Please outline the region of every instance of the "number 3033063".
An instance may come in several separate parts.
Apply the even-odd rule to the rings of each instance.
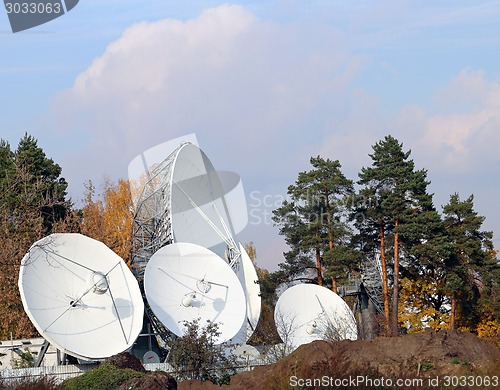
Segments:
[[[497,387],[499,383],[499,380],[498,376],[443,376],[443,386],[464,387],[473,387],[477,386],[482,387],[487,387],[491,386],[493,387]]]
[[[14,13],[15,14],[58,14],[62,12],[61,3],[53,3],[47,2],[49,3],[24,2],[26,3],[4,3],[8,14]]]

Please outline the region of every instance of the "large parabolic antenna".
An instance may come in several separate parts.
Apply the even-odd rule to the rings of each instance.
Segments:
[[[202,150],[191,144],[185,144],[179,149],[173,165],[170,203],[171,217],[171,225],[174,242],[185,242],[197,244],[211,250],[224,259],[230,262],[239,256],[239,249],[233,238],[235,236],[225,197],[225,192],[215,168]]]
[[[256,328],[259,321],[261,310],[261,301],[259,280],[257,273],[252,261],[241,243],[239,243],[239,249],[241,254],[241,258],[234,268],[240,282],[244,290],[247,302],[247,316],[242,328],[235,337],[234,341],[239,344],[244,344],[251,336]]]
[[[260,289],[256,272],[252,262],[241,245],[235,241],[234,236],[245,226],[247,219],[247,211],[243,188],[238,175],[230,172],[217,172],[208,158],[201,149],[190,143],[183,143],[164,160],[151,166],[145,173],[145,179],[141,194],[138,198],[134,222],[134,233],[132,262],[137,276],[141,282],[147,265],[151,258],[160,248],[173,243],[192,243],[208,249],[224,260],[231,267],[238,278],[246,296],[247,308],[247,317],[233,341],[237,343],[245,343],[253,332],[259,320],[261,306]]]
[[[177,154],[177,150],[163,161],[146,171],[144,180],[147,180],[143,187],[140,195],[138,198],[134,218],[133,229],[132,262],[135,274],[142,279],[146,265],[152,255],[160,248],[172,242],[170,199],[171,195],[171,181],[173,162]]]
[[[53,234],[34,243],[23,259],[19,277],[19,288],[25,311],[41,335],[52,344],[61,350],[78,358],[91,359],[106,358],[131,348],[142,328],[144,306],[138,283],[122,259],[101,242],[79,234]]]
[[[241,328],[246,316],[246,301],[243,289],[236,275],[226,262],[215,253],[198,245],[190,243],[175,243],[166,246],[157,251],[151,258],[147,264],[144,276],[144,284],[147,300],[154,314],[169,330],[179,336],[183,336],[185,328],[184,321],[189,322],[200,318],[202,326],[207,320],[219,324],[220,335],[216,343],[222,343],[232,338]]]
[[[183,143],[163,161],[151,167],[145,174],[146,181],[138,198],[134,221],[134,239],[133,262],[140,277],[150,257],[160,248],[173,242],[185,242],[192,243],[208,248],[233,265],[239,255],[238,246],[233,238],[235,233],[232,222],[236,215],[242,214],[246,217],[246,207],[242,210],[245,203],[241,183],[237,182],[234,189],[227,193],[228,188],[224,188],[217,172],[208,158],[201,149],[191,143]],[[226,196],[235,204],[237,211],[230,214],[226,200]],[[242,218],[236,218],[240,228]],[[225,174],[226,177],[235,180],[231,175]]]
[[[342,298],[327,288],[311,284],[300,284],[289,288],[279,297],[275,310],[275,320],[278,332],[284,343],[296,347],[317,340],[327,339],[328,340],[357,339],[357,329],[356,322],[351,310]]]

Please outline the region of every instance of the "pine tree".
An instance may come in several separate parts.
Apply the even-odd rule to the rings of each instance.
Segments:
[[[386,236],[394,228],[388,215],[384,213],[381,204],[381,192],[374,186],[367,186],[360,189],[356,197],[355,206],[352,211],[351,218],[359,232],[353,239],[353,244],[357,245],[365,256],[373,256],[373,254],[378,252],[380,256],[382,283],[382,294],[385,325],[388,329],[390,316],[390,298],[388,280],[388,267],[386,251]],[[359,181],[360,184],[367,184],[363,181]]]
[[[289,279],[303,279],[317,282],[320,286],[324,284],[324,271],[325,265],[332,284],[332,288],[336,291],[337,280],[345,275],[347,271],[353,267],[352,262],[353,253],[345,249],[345,244],[351,232],[343,216],[346,209],[346,198],[353,195],[353,182],[345,177],[341,170],[341,166],[338,160],[324,159],[318,156],[310,159],[310,163],[314,167],[311,171],[299,173],[296,183],[288,187],[288,193],[291,201],[286,201],[277,209],[273,211],[274,215],[273,220],[280,228],[280,234],[284,236],[291,250],[285,253],[285,262],[279,265],[281,270]],[[315,271],[315,277],[309,274],[310,269]]]
[[[2,240],[0,247],[0,289],[3,298],[0,303],[0,336],[4,338],[12,336],[16,338],[37,336],[37,332],[24,312],[17,284],[21,260],[32,244],[47,234],[51,232],[56,222],[64,218],[69,207],[69,203],[65,199],[66,182],[60,176],[61,168],[46,156],[33,137],[25,135],[19,144],[17,150],[12,151],[7,142],[0,140],[0,236]]]
[[[405,310],[422,313],[432,313],[432,321],[426,321],[435,329],[442,328],[448,324],[447,295],[445,288],[447,273],[447,263],[453,250],[441,216],[433,209],[419,211],[406,220],[402,227],[402,243],[405,254],[405,264],[400,275],[408,279],[406,286],[414,290],[423,289],[418,299],[407,300]],[[404,313],[400,310],[400,316]]]
[[[9,143],[2,139],[0,139],[0,203],[9,207],[13,205],[14,201],[12,192],[13,178],[15,174],[14,154],[10,147]]]
[[[427,170],[415,170],[413,159],[409,159],[411,151],[403,151],[403,144],[391,136],[386,136],[383,140],[376,143],[373,147],[373,152],[370,156],[373,162],[371,167],[364,167],[359,174],[358,184],[364,186],[360,192],[360,196],[364,197],[369,196],[372,202],[358,206],[357,213],[364,212],[364,220],[357,223],[371,239],[372,245],[377,244],[379,249],[382,269],[384,312],[389,334],[396,336],[398,331],[400,259],[403,253],[410,254],[412,246],[425,243],[425,219],[431,219],[436,216],[432,200],[432,195],[427,193]],[[393,263],[392,282],[393,289],[392,296],[392,311],[389,306],[390,299],[388,263],[391,258]],[[390,247],[392,253],[387,253]]]
[[[13,203],[9,205],[14,209],[22,203],[26,203],[39,210],[42,215],[44,223],[44,231],[49,234],[55,222],[65,218],[70,208],[70,204],[66,199],[66,190],[68,185],[64,178],[60,177],[62,170],[60,166],[51,159],[47,157],[44,151],[38,145],[36,139],[26,133],[20,141],[16,150],[13,155],[13,161],[15,166],[16,172],[10,191],[14,194]]]
[[[498,261],[492,258],[491,253],[493,249],[492,238],[492,232],[481,231],[481,227],[485,219],[474,210],[474,195],[469,196],[466,200],[461,201],[459,195],[456,193],[451,195],[449,203],[443,209],[445,218],[444,222],[453,247],[453,251],[448,262],[447,290],[451,296],[450,328],[455,330],[457,321],[466,326],[479,322],[478,303],[481,293],[485,288],[485,283],[488,277],[485,271],[489,271],[490,275],[496,270],[498,273]],[[459,312],[461,319],[457,319]]]

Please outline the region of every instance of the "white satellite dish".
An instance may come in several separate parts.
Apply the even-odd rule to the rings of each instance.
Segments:
[[[81,359],[98,359],[105,358],[129,349],[134,343],[142,328],[144,306],[138,283],[122,259],[102,243],[80,234],[53,234],[34,243],[23,259],[18,282],[24,309],[38,331],[48,341],[62,351]]]
[[[220,334],[216,343],[222,343],[232,338],[240,329],[245,319],[246,311],[246,301],[243,289],[236,275],[224,260],[211,251],[198,245],[190,243],[175,243],[161,248],[152,256],[147,265],[144,276],[145,293],[149,304],[154,314],[170,331],[179,336],[183,335],[185,329],[184,321],[190,322],[200,317],[202,327],[206,321],[218,323]]]
[[[171,229],[174,242],[182,242],[193,243],[209,249],[230,263],[239,256],[238,246],[233,238],[235,234],[226,201],[224,188],[214,167],[203,151],[194,145],[187,143],[179,148],[173,162],[170,190],[171,190],[170,205]]]
[[[233,238],[235,233],[239,232],[246,226],[248,219],[245,195],[240,176],[232,172],[216,172],[212,164],[207,157],[199,148],[188,141],[197,142],[191,135],[171,141],[158,148],[154,148],[135,158],[129,169],[134,196],[135,210],[133,229],[132,261],[136,275],[141,278],[149,258],[162,246],[175,242],[191,242],[210,249],[233,265],[239,257],[238,247]],[[139,175],[140,179],[132,180]]]
[[[247,301],[247,317],[242,327],[238,333],[233,339],[233,342],[243,344],[251,337],[258,324],[261,312],[261,301],[259,280],[257,273],[252,261],[241,243],[239,243],[239,247],[241,254],[241,259],[239,263],[235,265],[235,271],[244,289]]]
[[[132,159],[128,166],[128,177],[131,188],[132,202],[136,208],[140,200],[139,201],[139,196],[142,192],[146,184],[145,181],[151,178],[156,167],[162,164],[164,160],[178,149],[181,144],[186,143],[191,143],[195,145],[198,145],[196,134],[191,133],[162,143],[146,150]]]
[[[237,359],[238,360],[243,362],[248,365],[249,364],[253,362],[256,362],[261,356],[260,352],[253,346],[246,344],[242,344],[240,345],[239,345],[234,349],[233,354]]]
[[[322,339],[344,339],[357,340],[357,328],[355,319],[351,310],[342,298],[327,288],[311,284],[299,284],[287,289],[279,298],[275,310],[275,320],[278,333],[283,341],[295,348],[303,344]]]
[[[143,356],[143,362],[144,364],[153,363],[160,363],[160,359],[158,355],[158,354],[153,351],[147,351]]]

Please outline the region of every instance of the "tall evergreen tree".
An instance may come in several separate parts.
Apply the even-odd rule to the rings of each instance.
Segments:
[[[488,250],[486,252],[485,264],[482,268],[483,290],[482,288],[481,297],[479,302],[480,306],[481,320],[482,323],[495,322],[500,325],[500,261],[497,256],[499,252],[498,250]],[[497,332],[497,345],[500,346],[500,334]]]
[[[32,337],[37,335],[36,331],[24,312],[17,285],[19,269],[22,258],[34,242],[50,232],[57,220],[63,218],[70,204],[65,199],[66,182],[60,178],[61,168],[46,156],[33,137],[26,135],[21,140],[17,149],[13,152],[8,143],[0,139],[0,236],[2,241],[0,247],[0,291],[3,298],[0,302],[0,337]]]
[[[9,143],[1,138],[0,141],[0,203],[5,204],[9,204],[13,203],[11,187],[15,173],[14,154],[10,147]]]
[[[346,197],[353,196],[353,182],[345,177],[341,170],[341,166],[338,160],[324,159],[318,156],[311,158],[310,162],[313,167],[311,171],[299,173],[298,178],[294,185],[288,186],[288,193],[291,201],[286,201],[277,209],[273,211],[274,215],[273,220],[280,228],[280,234],[284,235],[285,239],[291,250],[285,253],[285,262],[280,265],[281,271],[291,279],[298,278],[314,280],[320,285],[324,284],[324,269],[326,264],[333,289],[336,290],[337,280],[353,265],[348,261],[352,253],[345,249],[346,238],[351,233],[343,215],[346,209]],[[309,274],[307,270],[315,270],[315,278]]]
[[[374,186],[366,186],[360,189],[356,197],[355,205],[352,211],[351,218],[359,232],[354,238],[353,242],[361,249],[365,257],[374,256],[374,253],[378,253],[380,261],[382,277],[382,297],[385,322],[385,326],[388,327],[390,316],[390,299],[388,279],[388,265],[386,251],[386,245],[387,235],[392,230],[391,219],[383,211],[381,203],[382,193]],[[357,183],[366,184],[361,181]]]
[[[360,206],[358,212],[365,212],[365,220],[359,224],[366,233],[370,230],[369,236],[373,238],[378,236],[373,242],[378,244],[382,269],[384,309],[389,334],[398,335],[398,306],[400,266],[400,257],[404,249],[407,254],[412,245],[424,242],[425,227],[422,223],[423,214],[431,218],[435,212],[432,201],[432,195],[427,193],[427,170],[415,170],[414,163],[410,158],[411,150],[403,151],[403,144],[391,136],[386,136],[383,140],[376,143],[373,147],[373,152],[370,156],[373,162],[371,167],[363,167],[360,173],[358,184],[364,186],[360,192],[361,196],[370,196],[373,202]],[[389,307],[390,295],[388,286],[389,274],[387,264],[391,259],[393,264],[392,281],[393,290],[392,295],[392,311]],[[392,247],[391,252],[386,250]]]
[[[485,283],[488,278],[484,271],[491,272],[498,268],[498,261],[492,258],[491,253],[493,249],[492,238],[492,232],[482,231],[481,228],[485,218],[479,215],[474,209],[474,199],[473,195],[462,201],[457,193],[451,195],[449,203],[443,207],[444,221],[453,249],[448,265],[447,288],[451,297],[451,305],[450,328],[454,329],[458,322],[465,326],[478,321],[477,305],[481,292],[485,287]],[[459,312],[462,320],[456,320]],[[493,267],[496,262],[497,267]]]
[[[16,150],[13,155],[13,160],[16,171],[11,188],[14,195],[13,202],[10,206],[14,209],[22,203],[30,204],[39,210],[43,218],[45,231],[49,232],[55,222],[64,218],[69,210],[70,205],[66,198],[66,190],[68,185],[64,178],[60,177],[62,171],[61,167],[51,159],[47,157],[43,149],[38,146],[36,139],[26,133],[20,141]]]
[[[401,271],[401,275],[405,281],[402,293],[404,297],[399,309],[399,321],[411,332],[418,331],[429,326],[435,329],[444,329],[448,327],[448,310],[447,305],[448,301],[445,287],[447,274],[447,263],[451,253],[451,245],[441,217],[436,210],[420,210],[406,220],[401,233],[405,259],[405,265]],[[414,321],[407,321],[413,317]]]

